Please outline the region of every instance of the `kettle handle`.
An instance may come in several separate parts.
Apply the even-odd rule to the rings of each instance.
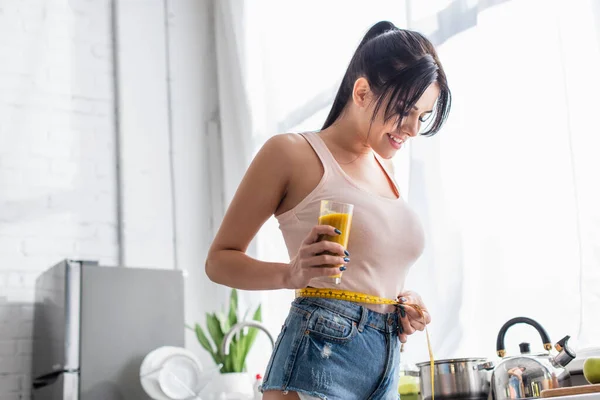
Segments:
[[[545,329],[537,322],[531,318],[523,317],[516,317],[506,322],[502,327],[499,332],[497,339],[497,353],[499,357],[503,357],[506,355],[505,344],[505,336],[509,328],[517,324],[522,323],[527,324],[533,326],[537,330],[540,335],[543,342],[544,348],[548,351],[552,349],[551,341],[549,336]]]

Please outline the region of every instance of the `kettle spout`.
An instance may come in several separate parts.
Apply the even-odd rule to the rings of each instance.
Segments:
[[[555,344],[555,349],[559,352],[553,359],[554,363],[563,367],[569,364],[572,360],[576,358],[576,354],[568,345],[568,341],[571,337],[567,335],[562,339]]]

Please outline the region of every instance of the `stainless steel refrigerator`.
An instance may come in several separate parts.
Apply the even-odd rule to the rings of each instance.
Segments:
[[[32,395],[35,400],[120,400],[149,399],[140,385],[139,368],[145,355],[156,348],[166,345],[184,347],[184,306],[183,277],[181,271],[156,269],[112,267],[101,266],[96,262],[64,260],[41,274],[36,282],[36,294],[34,314],[34,326]]]

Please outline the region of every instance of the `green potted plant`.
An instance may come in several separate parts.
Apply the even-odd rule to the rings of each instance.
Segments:
[[[238,295],[236,289],[232,289],[227,312],[206,313],[206,331],[197,322],[194,327],[188,326],[188,328],[194,331],[201,346],[209,353],[216,364],[222,366],[220,370],[221,374],[218,380],[211,385],[213,391],[221,391],[226,392],[234,387],[249,386],[252,390],[252,380],[246,369],[246,358],[255,341],[258,330],[254,328],[244,328],[232,338],[227,356],[223,353],[222,346],[225,335],[238,323],[247,320],[251,309],[247,310],[243,317],[238,312]],[[262,323],[261,305],[259,305],[252,316],[252,320]]]

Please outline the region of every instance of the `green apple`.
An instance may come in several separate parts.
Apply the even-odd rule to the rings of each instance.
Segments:
[[[410,376],[404,375],[400,377],[398,391],[400,395],[418,394],[420,389],[419,384],[419,378]]]
[[[600,357],[591,357],[586,359],[583,365],[583,371],[585,379],[591,384],[600,384]]]

